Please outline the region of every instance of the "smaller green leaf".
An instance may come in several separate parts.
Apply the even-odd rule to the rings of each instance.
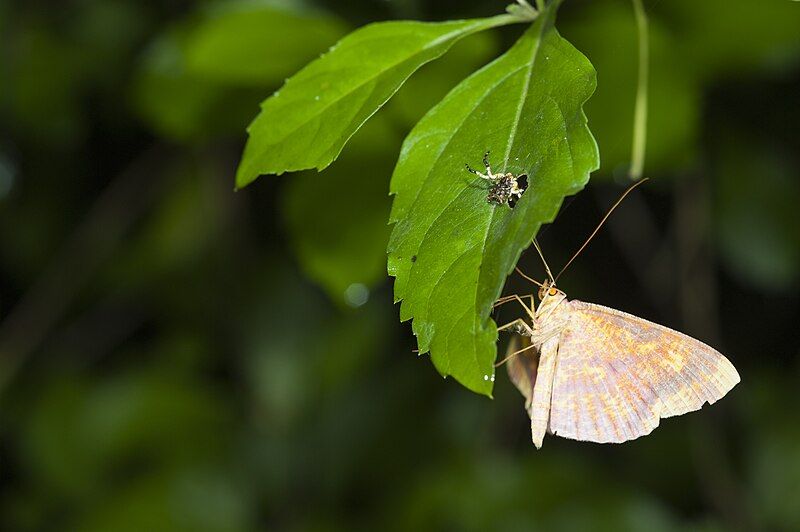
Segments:
[[[320,58],[289,79],[281,89],[263,103],[261,112],[248,129],[249,137],[236,177],[237,187],[244,187],[262,174],[279,174],[284,172],[314,168],[322,170],[336,158],[345,144],[364,122],[377,111],[420,66],[439,57],[461,38],[479,31],[520,21],[519,17],[501,15],[490,18],[438,23],[412,22],[391,22],[371,24],[351,33]]]

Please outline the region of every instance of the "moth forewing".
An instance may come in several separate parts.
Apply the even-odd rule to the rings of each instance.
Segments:
[[[627,441],[650,433],[659,423],[660,418],[678,415],[699,409],[720,399],[740,380],[732,364],[719,352],[697,340],[665,327],[614,309],[579,301],[570,301],[571,318],[561,337],[559,348],[559,364],[553,391],[550,427],[552,433],[568,438],[602,443]]]

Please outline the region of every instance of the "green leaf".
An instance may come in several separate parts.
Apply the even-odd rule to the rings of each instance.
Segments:
[[[497,333],[489,314],[509,272],[544,222],[552,221],[564,197],[581,189],[599,163],[597,146],[587,126],[582,106],[595,89],[595,70],[586,58],[558,34],[553,25],[558,2],[554,2],[507,53],[464,81],[422,119],[406,139],[390,187],[395,196],[390,221],[396,223],[389,244],[389,273],[395,276],[395,298],[402,301],[401,320],[414,319],[413,326],[422,353],[430,351],[433,362],[443,376],[452,375],[470,390],[491,395]],[[529,187],[515,208],[488,205],[485,191],[464,168],[464,162],[477,167],[485,150],[492,149],[494,170],[529,174]]]
[[[520,21],[516,16],[501,15],[489,18],[439,23],[411,22],[391,22],[371,24],[351,33],[320,58],[313,62],[287,81],[283,88],[263,102],[261,112],[248,129],[249,137],[236,177],[237,187],[244,187],[262,174],[273,174],[313,168],[324,169],[337,157],[344,145],[365,121],[377,111],[420,66],[442,55],[458,40],[473,33],[490,28]]]
[[[227,84],[263,86],[275,86],[343,36],[346,31],[345,25],[336,19],[318,12],[287,9],[248,1],[219,5],[194,28],[186,42],[187,70],[192,74]]]
[[[366,290],[385,279],[386,263],[385,251],[390,231],[386,222],[391,207],[385,176],[390,175],[401,140],[386,120],[379,116],[363,127],[352,139],[353,149],[348,151],[327,170],[326,179],[320,179],[316,172],[309,171],[301,173],[287,183],[286,196],[283,202],[283,216],[291,237],[290,242],[305,273],[325,289],[334,302],[359,307],[358,298],[354,298],[354,291],[367,295]]]
[[[133,103],[138,113],[152,129],[162,136],[182,142],[191,142],[238,131],[248,120],[249,108],[258,101],[247,90],[235,88],[191,74],[186,70],[186,40],[191,31],[185,24],[179,24],[154,41],[146,53],[133,84]]]

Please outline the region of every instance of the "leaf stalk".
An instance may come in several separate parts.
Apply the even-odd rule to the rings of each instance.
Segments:
[[[506,10],[508,13],[522,21],[533,21],[538,17],[539,13],[544,7],[543,0],[536,0],[537,8],[535,8],[526,0],[516,0],[518,3],[507,6]]]

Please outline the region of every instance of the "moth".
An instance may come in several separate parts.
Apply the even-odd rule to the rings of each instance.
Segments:
[[[576,440],[603,443],[622,443],[648,434],[658,426],[661,418],[676,416],[699,409],[720,399],[741,380],[733,365],[717,350],[687,335],[624,312],[596,304],[567,299],[567,295],[555,286],[555,280],[545,262],[549,279],[539,285],[539,305],[533,310],[533,295],[529,307],[518,295],[509,296],[498,302],[517,300],[524,308],[531,323],[518,319],[500,328],[518,333],[510,345],[506,359],[508,375],[525,399],[525,408],[530,418],[533,444],[540,449],[546,433]]]
[[[466,164],[466,169],[471,173],[480,177],[488,182],[490,186],[487,195],[487,202],[494,205],[509,205],[509,207],[514,208],[517,202],[528,187],[527,178],[527,174],[516,175],[510,172],[495,174],[493,173],[488,159],[490,152],[488,151],[484,155],[483,162],[486,169],[486,174],[475,170]]]

